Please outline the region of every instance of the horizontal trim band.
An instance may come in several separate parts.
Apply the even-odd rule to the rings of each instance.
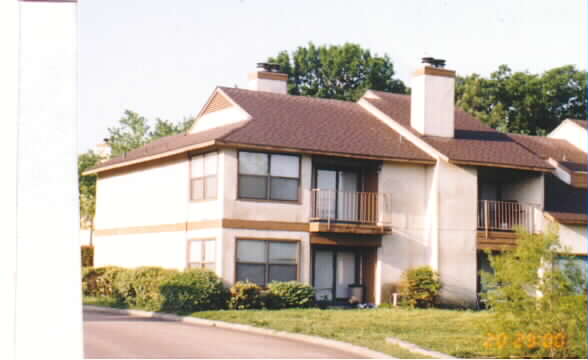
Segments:
[[[309,232],[309,224],[301,222],[262,221],[258,220],[221,219],[217,220],[211,220],[186,222],[171,224],[164,224],[141,226],[113,228],[109,229],[98,229],[94,231],[94,236],[104,236],[127,235],[156,233],[190,231],[194,230],[222,228],[262,230],[289,231]]]

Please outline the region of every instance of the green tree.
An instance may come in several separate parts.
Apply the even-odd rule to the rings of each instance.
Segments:
[[[109,135],[108,142],[111,148],[111,156],[115,157],[142,146],[147,143],[150,139],[149,129],[150,127],[146,118],[130,110],[125,110],[124,115],[119,121],[119,126],[111,128],[108,128]]]
[[[586,71],[581,71],[570,65],[555,68],[540,74],[533,74],[526,72],[514,72],[506,65],[501,65],[488,79],[476,74],[460,77],[456,80],[456,101],[457,105],[499,131],[538,135],[542,135],[552,130],[562,121],[567,118],[586,119],[588,104],[586,95],[587,75]]]
[[[192,116],[177,123],[174,123],[168,120],[163,120],[159,118],[155,119],[155,124],[152,131],[149,131],[149,141],[151,141],[166,136],[178,134],[187,131],[191,127],[195,120]]]
[[[574,357],[587,357],[586,341],[587,319],[586,275],[582,268],[574,264],[572,257],[563,255],[568,251],[560,245],[555,229],[551,229],[547,234],[518,233],[517,247],[494,256],[489,254],[490,262],[495,273],[481,272],[482,280],[488,291],[482,295],[494,315],[484,326],[488,334],[488,345],[502,357],[510,356],[563,358]]]
[[[318,46],[310,43],[305,47],[299,47],[290,54],[286,51],[282,51],[275,57],[269,57],[268,62],[279,64],[282,72],[289,74],[288,87],[289,94],[355,101],[368,89],[380,90],[397,93],[406,93],[407,89],[402,81],[393,77],[395,73],[393,63],[387,55],[381,56],[374,54],[356,44],[346,43],[342,45]]]
[[[93,228],[93,222],[95,211],[96,175],[81,175],[87,170],[96,165],[103,158],[92,151],[89,151],[78,156],[78,173],[79,193],[80,215],[80,225],[82,228],[91,229]]]

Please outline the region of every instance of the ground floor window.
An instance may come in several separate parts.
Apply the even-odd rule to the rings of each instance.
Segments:
[[[261,286],[265,286],[272,281],[287,281],[298,280],[299,248],[298,242],[290,241],[241,239],[237,240],[236,259],[236,280],[253,282]]]
[[[188,268],[203,268],[215,271],[215,250],[216,244],[214,239],[193,239],[188,241]]]

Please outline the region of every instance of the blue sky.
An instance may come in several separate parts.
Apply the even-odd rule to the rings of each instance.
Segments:
[[[357,43],[377,54],[388,54],[394,62],[398,77],[409,84],[410,74],[418,65],[421,57],[426,55],[447,59],[447,67],[463,75],[474,73],[487,75],[501,64],[507,64],[516,71],[540,72],[553,67],[570,64],[586,70],[587,56],[587,11],[586,0],[504,0],[484,1],[480,0],[344,1],[304,1],[221,0],[213,1],[179,0],[80,0],[80,127],[79,150],[85,151],[101,141],[107,134],[107,128],[115,126],[125,109],[131,109],[151,119],[158,117],[175,121],[197,113],[216,85],[246,87],[247,72],[254,71],[255,63],[284,50],[292,50],[311,41],[317,44]]]

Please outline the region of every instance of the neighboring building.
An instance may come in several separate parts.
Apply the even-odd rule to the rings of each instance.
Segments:
[[[515,244],[513,229],[519,225],[537,233],[548,221],[559,221],[561,238],[577,255],[586,255],[586,174],[585,123],[567,121],[548,138],[514,136],[497,132],[465,112],[454,108],[455,71],[425,65],[414,74],[411,96],[368,90],[357,103],[286,95],[287,75],[262,67],[250,76],[250,90],[217,87],[199,114],[193,127],[185,134],[165,137],[124,155],[102,163],[88,172],[98,174],[95,230],[95,264],[129,266],[154,265],[173,268],[200,267],[212,269],[228,283],[247,279],[264,285],[273,280],[300,280],[314,285],[320,298],[345,300],[351,284],[364,284],[366,302],[388,301],[390,285],[397,283],[405,269],[428,264],[440,273],[445,303],[475,304],[479,290],[478,271],[485,263],[484,249],[498,250]],[[584,124],[581,140],[568,139],[565,124]]]

